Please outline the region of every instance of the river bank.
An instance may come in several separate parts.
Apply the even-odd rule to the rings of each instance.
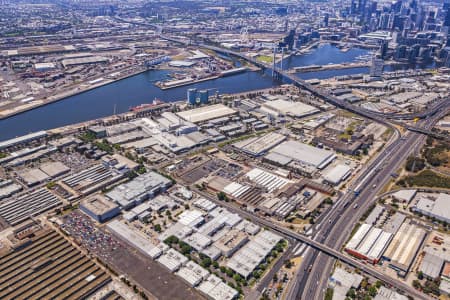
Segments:
[[[119,71],[113,73],[120,73],[121,75],[113,79],[109,79],[101,78],[102,80],[95,83],[89,84],[89,82],[93,82],[99,79],[89,81],[81,84],[76,88],[66,91],[57,94],[43,99],[34,100],[30,102],[11,108],[0,110],[0,120],[9,118],[16,115],[47,105],[63,100],[69,97],[84,93],[97,88],[112,84],[116,82],[139,74],[147,71],[149,69],[143,68],[138,69],[122,75],[126,70]]]

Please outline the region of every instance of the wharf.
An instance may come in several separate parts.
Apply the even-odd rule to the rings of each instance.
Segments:
[[[108,78],[107,79],[108,75],[102,75],[104,77],[93,80],[86,81],[73,88],[59,92],[50,96],[28,102],[18,102],[17,105],[10,105],[6,108],[0,108],[0,120],[8,118],[17,115],[26,111],[32,110],[52,103],[60,101],[72,96],[86,92],[100,87],[105,86],[130,77],[134,76],[147,71],[147,68],[140,67],[136,68],[130,72],[129,69],[123,69],[115,72],[109,75],[113,75],[120,74],[114,78]]]

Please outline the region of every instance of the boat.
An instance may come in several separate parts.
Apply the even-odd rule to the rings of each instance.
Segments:
[[[130,107],[129,110],[134,112],[143,110],[155,107],[156,106],[164,103],[162,100],[155,98],[152,103],[148,103],[137,105],[139,106]]]

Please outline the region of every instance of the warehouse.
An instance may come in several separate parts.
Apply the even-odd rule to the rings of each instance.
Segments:
[[[371,225],[376,225],[376,223],[379,219],[382,214],[385,210],[385,207],[378,204],[372,209],[372,210],[365,220],[365,223]]]
[[[196,199],[193,203],[193,205],[203,210],[208,212],[216,208],[218,206],[213,202],[204,198],[198,198],[200,199]]]
[[[215,261],[219,259],[222,254],[220,250],[216,247],[212,245],[206,248],[201,251],[202,254],[207,256],[208,257],[212,260]]]
[[[232,288],[225,283],[218,277],[212,274],[197,287],[197,289],[211,299],[218,300],[232,300],[237,298],[239,294],[236,290]]]
[[[107,197],[118,204],[124,209],[129,209],[142,202],[157,195],[158,193],[163,192],[172,184],[171,180],[155,172],[148,172],[137,177],[131,181],[127,183],[120,185],[112,190],[112,191],[106,194]]]
[[[334,167],[329,171],[327,173],[324,177],[324,181],[332,185],[337,185],[348,178],[351,174],[351,170],[352,170],[350,166],[343,164],[339,164]]]
[[[261,110],[269,114],[277,116],[282,116],[286,115],[299,118],[314,114],[320,112],[320,110],[314,107],[301,102],[294,102],[280,99],[272,101],[267,101],[261,105]]]
[[[62,183],[74,191],[83,194],[88,194],[121,179],[124,175],[107,168],[101,164],[97,164],[67,177],[62,180]]]
[[[264,154],[271,149],[285,140],[287,138],[283,135],[275,132],[272,132],[267,134],[260,137],[251,138],[234,144],[233,143],[233,147],[243,152],[255,157],[260,156]]]
[[[196,232],[191,235],[184,238],[183,241],[189,245],[197,251],[201,251],[202,250],[210,245],[211,245],[212,241],[209,237],[201,233],[197,232]]]
[[[184,255],[175,250],[171,248],[167,251],[167,252],[158,258],[157,261],[167,268],[170,272],[174,272],[180,269],[180,267],[184,265],[189,260]]]
[[[18,247],[1,255],[2,267],[0,274],[0,285],[3,287],[0,292],[0,299],[88,299],[90,295],[110,282],[111,278],[107,272],[58,233],[52,230],[44,231],[29,239],[26,247]]]
[[[4,180],[0,178],[0,200],[11,196],[16,193],[20,192],[23,188],[21,184],[16,183],[11,180]]]
[[[112,202],[107,200],[104,196],[100,194],[96,194],[89,197],[80,201],[80,209],[88,215],[97,221],[101,223],[106,221],[114,217],[120,213],[120,209],[119,206]]]
[[[223,207],[218,207],[209,213],[209,215],[222,222],[226,225],[230,227],[236,226],[240,221],[241,223],[242,219],[237,213],[231,213],[230,211]]]
[[[383,253],[388,246],[392,238],[392,234],[384,231],[371,225],[367,224],[362,224],[361,226],[355,234],[350,240],[345,248],[346,252],[354,256],[368,261],[374,264],[378,263]]]
[[[402,203],[406,203],[409,204],[416,195],[417,194],[417,190],[413,189],[410,189],[406,190],[401,190],[394,193],[391,196],[398,201]]]
[[[91,57],[75,58],[62,60],[61,62],[64,68],[80,65],[90,64],[101,63],[105,63],[109,61],[109,59],[104,57],[97,56],[93,56]]]
[[[232,115],[236,113],[236,111],[222,104],[216,104],[202,107],[189,110],[176,113],[177,115],[186,121],[191,122],[196,124],[219,118],[228,116]]]
[[[106,225],[107,229],[122,240],[138,250],[143,254],[153,259],[157,258],[162,254],[163,250],[159,247],[154,245],[142,235],[132,229],[127,225],[117,220],[113,220]],[[168,246],[162,243],[162,248],[168,248]]]
[[[292,161],[296,161],[304,164],[312,166],[318,169],[323,169],[336,158],[336,154],[334,152],[318,148],[296,141],[286,141],[273,149],[270,154],[276,153],[279,158],[283,158],[281,165],[286,164]]]
[[[282,188],[290,182],[289,180],[273,174],[258,168],[253,169],[244,175],[257,184],[260,185],[268,190],[268,192],[272,192],[275,190],[281,189]]]
[[[419,272],[422,272],[424,276],[433,280],[439,278],[445,262],[448,261],[448,254],[446,257],[445,253],[435,250],[427,246],[424,250],[424,255],[421,264],[419,268]]]
[[[193,230],[192,228],[178,222],[169,227],[158,236],[159,241],[165,241],[168,237],[173,236],[177,237],[180,240],[184,239],[188,235],[192,234]]]
[[[39,131],[37,132],[28,134],[23,136],[0,142],[0,150],[1,150],[14,146],[27,143],[36,140],[43,138],[47,136],[47,132],[45,131]]]
[[[34,66],[35,70],[39,72],[45,72],[50,71],[55,69],[56,67],[54,63],[35,63]]]
[[[364,277],[355,273],[351,273],[347,271],[341,267],[337,267],[334,271],[330,278],[330,285],[334,290],[333,299],[346,299],[347,291],[352,288],[357,289],[360,285]]]
[[[14,199],[6,200],[0,204],[0,217],[13,226],[25,221],[29,218],[43,213],[62,204],[62,201],[45,188],[41,188],[34,191],[28,192],[19,196]]]
[[[181,213],[178,217],[178,223],[182,224],[191,228],[198,227],[203,224],[205,220],[201,211],[197,210],[188,210]]]
[[[399,276],[406,276],[425,238],[426,234],[425,230],[415,225],[408,222],[404,222],[395,235],[391,243],[383,255],[386,260],[390,261],[390,266],[398,272]]]
[[[186,265],[181,268],[180,269],[176,274],[178,276],[187,282],[190,286],[194,287],[196,286],[201,282],[208,277],[209,273],[208,271],[192,261],[189,261]]]
[[[52,178],[55,178],[63,175],[69,172],[70,172],[70,168],[64,165],[63,163],[59,162],[49,162],[41,164],[39,168],[45,173]]]
[[[255,269],[265,258],[275,246],[279,242],[281,241],[281,237],[267,230],[265,230],[260,232],[251,240],[233,255],[231,259],[227,262],[227,266],[245,278],[249,278],[252,273]]]
[[[414,211],[447,223],[450,223],[450,194],[441,193],[439,194],[421,194],[416,204],[413,208]]]
[[[375,300],[408,300],[408,297],[402,295],[391,289],[389,289],[383,286],[381,286],[378,290],[378,292],[374,299]]]
[[[221,253],[227,257],[230,257],[248,241],[248,237],[246,233],[235,229],[232,229],[214,243],[214,246],[218,248],[221,252]]]
[[[24,183],[29,187],[31,187],[40,183],[42,183],[50,179],[50,177],[45,173],[39,169],[35,168],[37,169],[26,169],[17,173],[23,183]]]

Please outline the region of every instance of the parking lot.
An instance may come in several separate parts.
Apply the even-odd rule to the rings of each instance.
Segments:
[[[61,227],[74,236],[79,241],[81,245],[100,258],[120,274],[125,276],[137,283],[148,292],[158,299],[182,299],[186,300],[195,299],[205,299],[180,279],[171,273],[158,263],[150,258],[145,257],[135,249],[102,229],[98,228],[90,218],[79,211],[75,211],[63,217],[63,224]]]

